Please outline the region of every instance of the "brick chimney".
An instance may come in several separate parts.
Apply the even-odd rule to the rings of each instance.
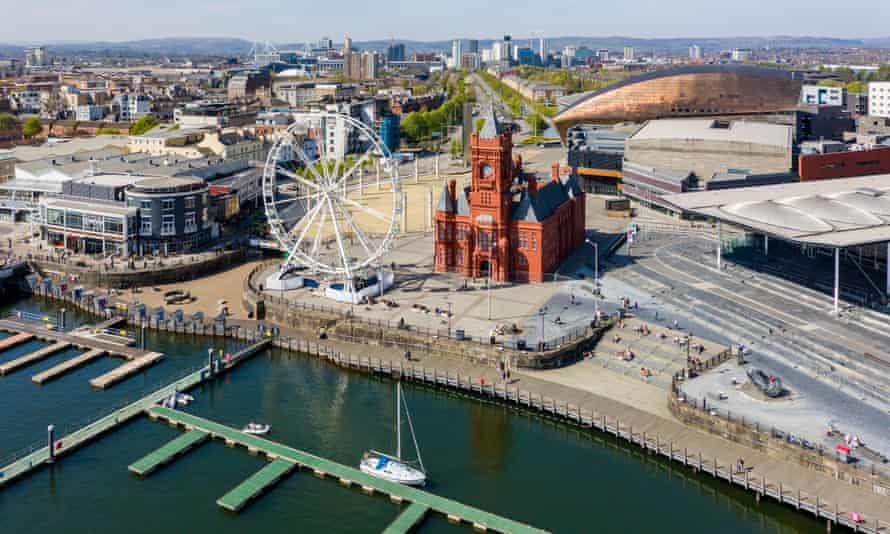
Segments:
[[[529,196],[534,200],[537,196],[537,181],[535,175],[529,175],[527,179],[527,189]]]
[[[456,201],[456,180],[453,179],[448,182],[448,194],[450,198],[452,201]]]
[[[554,161],[552,164],[551,173],[551,178],[553,182],[560,183],[560,167],[559,162]]]

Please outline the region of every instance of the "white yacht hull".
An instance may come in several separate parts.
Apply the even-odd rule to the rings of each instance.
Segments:
[[[361,462],[359,467],[361,471],[368,474],[388,481],[410,486],[423,486],[426,482],[426,475],[418,469],[397,460],[389,459],[383,467],[378,468],[379,462],[377,458],[371,458]]]

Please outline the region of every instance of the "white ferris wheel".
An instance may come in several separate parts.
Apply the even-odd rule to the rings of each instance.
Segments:
[[[398,167],[387,147],[371,128],[353,117],[338,113],[322,112],[304,114],[282,134],[269,152],[263,175],[263,195],[266,215],[272,234],[288,255],[281,274],[303,267],[313,272],[345,280],[348,284],[363,271],[379,266],[381,258],[398,232],[402,197]]]

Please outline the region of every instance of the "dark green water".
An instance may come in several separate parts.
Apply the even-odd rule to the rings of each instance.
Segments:
[[[576,429],[515,410],[411,384],[404,385],[424,459],[433,481],[427,490],[556,532],[823,532],[825,526],[772,503],[756,504],[750,495],[644,455],[609,438]],[[217,442],[207,443],[143,480],[128,474],[128,464],[180,434],[165,425],[142,418],[64,458],[61,462],[0,491],[0,532],[204,532],[217,534],[251,532],[380,532],[398,513],[397,505],[301,472],[295,473],[236,516],[221,510],[214,501],[265,464],[263,460]],[[334,368],[310,357],[271,351],[244,364],[234,372],[193,392],[197,400],[186,410],[237,428],[252,420],[273,425],[270,438],[354,466],[365,448],[393,449],[394,382]],[[0,455],[42,437],[48,419],[59,425],[88,417],[105,407],[139,394],[141,389],[178,375],[203,360],[207,340],[152,335],[150,346],[169,355],[164,363],[105,392],[93,391],[86,382],[117,362],[103,360],[39,389],[29,379],[41,367],[32,367],[0,379],[0,401],[7,408],[0,413]],[[433,516],[420,532],[473,532]],[[18,308],[50,306],[34,299],[16,304]]]

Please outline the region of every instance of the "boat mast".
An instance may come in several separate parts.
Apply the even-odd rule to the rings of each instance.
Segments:
[[[397,444],[396,457],[401,459],[401,435],[400,431],[401,425],[401,419],[400,415],[401,407],[401,387],[400,382],[397,382],[397,386],[396,407],[397,408],[396,415]]]

